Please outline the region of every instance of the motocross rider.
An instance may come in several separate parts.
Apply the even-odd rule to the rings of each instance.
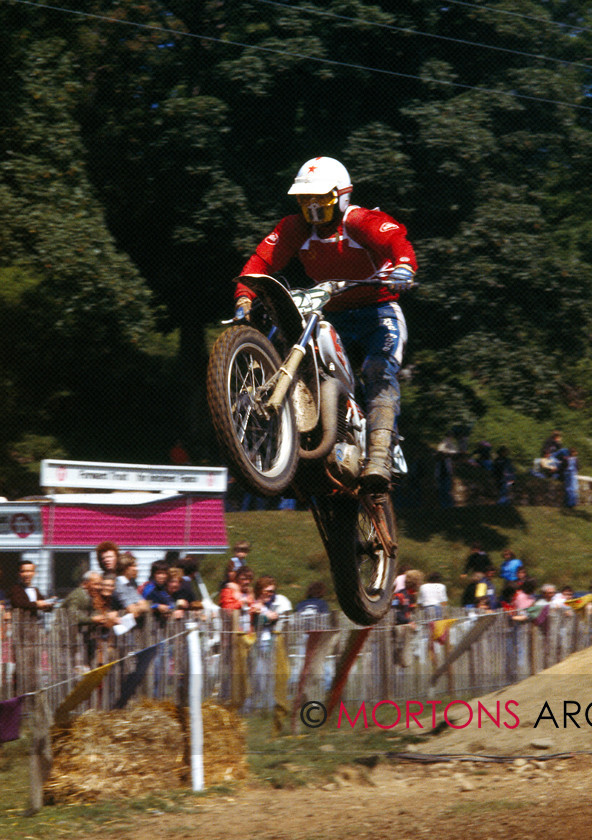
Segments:
[[[350,204],[352,185],[347,169],[338,161],[329,157],[317,157],[306,162],[298,172],[288,194],[296,196],[301,212],[283,218],[276,227],[259,245],[242,270],[241,275],[258,274],[275,275],[295,256],[299,258],[307,275],[316,283],[331,280],[355,281],[370,278],[381,268],[393,268],[391,278],[411,282],[417,268],[414,251],[406,236],[406,228],[378,208],[371,210]],[[361,285],[336,295],[324,308],[327,319],[333,323],[348,352],[362,358],[362,375],[366,399],[368,452],[361,478],[362,487],[369,492],[385,492],[390,481],[391,448],[400,409],[400,392],[397,378],[407,337],[406,322],[397,300],[398,295],[386,286]],[[255,294],[238,281],[235,294],[235,318],[247,317]]]

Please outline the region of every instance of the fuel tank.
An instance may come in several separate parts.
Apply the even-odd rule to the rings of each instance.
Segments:
[[[352,394],[355,386],[354,375],[343,345],[339,336],[333,325],[326,321],[319,321],[316,337],[319,354],[323,367],[340,380]]]

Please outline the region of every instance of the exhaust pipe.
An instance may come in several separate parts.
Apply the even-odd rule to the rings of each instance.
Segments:
[[[313,450],[305,450],[300,447],[300,457],[305,460],[313,460],[326,457],[332,451],[337,439],[338,402],[340,394],[349,395],[346,388],[338,379],[331,378],[321,381],[320,396],[320,411],[323,434],[321,441],[317,448]]]

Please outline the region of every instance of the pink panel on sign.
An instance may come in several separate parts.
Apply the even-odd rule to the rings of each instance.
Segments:
[[[198,499],[187,495],[176,499],[139,505],[42,505],[44,539],[45,545],[60,546],[91,546],[108,539],[126,546],[152,546],[223,547],[227,544],[224,517],[224,504],[222,498]]]

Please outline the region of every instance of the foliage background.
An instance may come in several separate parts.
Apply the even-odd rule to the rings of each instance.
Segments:
[[[231,311],[232,283],[251,249],[292,206],[285,193],[302,161],[318,154],[335,155],[350,169],[357,204],[382,207],[406,225],[420,258],[420,290],[404,302],[410,333],[404,396],[403,433],[412,445],[432,446],[451,425],[466,425],[473,438],[508,444],[517,463],[527,465],[552,427],[561,426],[569,443],[579,447],[581,465],[590,464],[592,231],[589,182],[592,138],[589,62],[592,12],[583,0],[492,0],[486,4],[413,0],[398,4],[352,0],[149,1],[65,0],[58,6],[2,0],[0,15],[0,492],[10,497],[36,490],[35,465],[44,456],[163,463],[175,438],[184,438],[195,464],[217,459],[203,401],[207,328]]]

